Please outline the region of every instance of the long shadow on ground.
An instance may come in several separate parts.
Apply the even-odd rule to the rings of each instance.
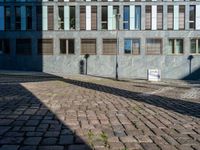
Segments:
[[[12,78],[8,76],[4,76],[4,81],[1,75],[0,82],[0,144],[0,150],[5,150],[9,149],[14,150],[37,150],[35,149],[48,150],[71,150],[78,149],[82,150],[91,149],[89,145],[83,140],[69,127],[65,124],[43,103],[32,93],[21,85],[20,86],[20,82],[33,82],[54,80],[59,78],[52,77],[48,78],[44,77],[17,77]]]

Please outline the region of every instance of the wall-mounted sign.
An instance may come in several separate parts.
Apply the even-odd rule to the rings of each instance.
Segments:
[[[161,71],[157,69],[148,69],[148,81],[160,81],[161,79]]]

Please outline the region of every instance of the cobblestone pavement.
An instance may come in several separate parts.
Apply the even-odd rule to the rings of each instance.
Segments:
[[[55,77],[8,76],[4,75],[0,75],[0,150],[33,150],[37,149],[42,150],[84,150],[91,149],[104,150],[108,149],[115,150],[155,150],[159,149],[168,150],[200,150],[200,86],[187,83],[181,84],[170,82],[166,84],[135,81],[128,82],[116,81],[91,77],[80,78],[76,77],[64,79]]]

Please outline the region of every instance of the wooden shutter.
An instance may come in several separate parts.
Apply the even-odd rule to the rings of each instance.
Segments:
[[[151,28],[151,6],[146,6],[145,19],[145,28],[146,30],[150,30]]]
[[[173,6],[168,6],[167,22],[168,28],[170,30],[174,29],[173,28]]]
[[[184,30],[185,26],[185,6],[181,5],[180,7],[179,5],[179,28],[180,30]]]
[[[97,6],[92,6],[91,9],[91,29],[93,30],[97,30]]]
[[[53,30],[54,28],[54,15],[53,6],[48,6],[48,30]]]
[[[133,39],[132,46],[132,51],[134,52],[131,52],[135,55],[141,54],[140,53],[140,40],[138,39]]]
[[[162,40],[160,39],[147,39],[146,42],[146,53],[150,55],[156,55],[161,54],[162,44]]]
[[[117,46],[116,43],[117,45],[117,40],[115,39],[103,39],[103,54],[113,55],[116,54],[117,50]]]
[[[48,54],[46,55],[50,54],[53,54],[53,40],[51,39],[39,39],[38,42],[38,54]]]
[[[163,28],[163,6],[157,6],[157,28],[158,30],[162,30]]]
[[[84,6],[80,6],[80,30],[85,30],[86,28],[86,7]]]
[[[81,54],[89,54],[93,55],[96,54],[96,39],[82,39],[81,42]]]

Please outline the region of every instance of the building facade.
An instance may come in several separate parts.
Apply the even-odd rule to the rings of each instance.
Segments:
[[[200,1],[190,0],[185,1],[183,0],[145,0],[107,0],[85,0],[87,1],[76,0],[0,0],[0,69],[7,69],[42,71],[49,73],[63,75],[84,73],[85,64],[85,54],[90,54],[87,63],[87,73],[91,75],[109,77],[115,77],[116,73],[116,64],[118,64],[118,76],[121,78],[147,78],[147,69],[161,69],[162,78],[179,79],[186,78],[200,69]],[[200,74],[197,73],[194,75],[200,78]]]

